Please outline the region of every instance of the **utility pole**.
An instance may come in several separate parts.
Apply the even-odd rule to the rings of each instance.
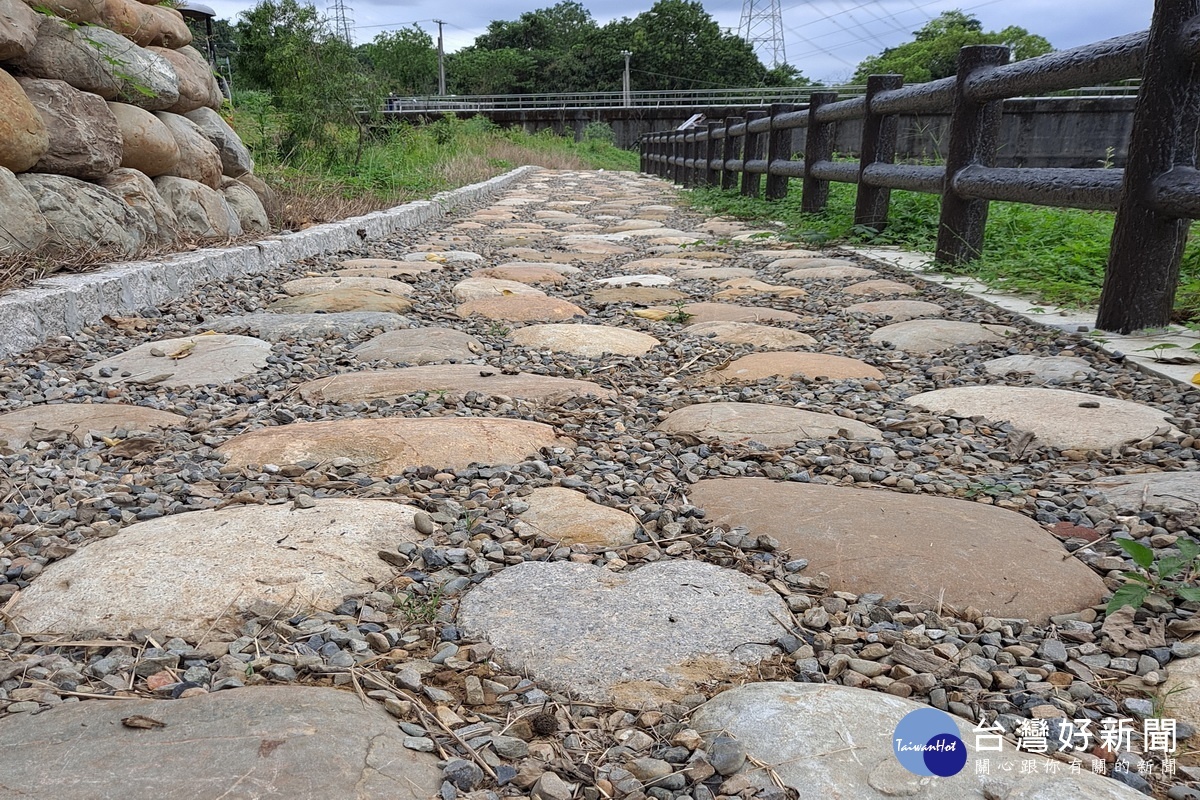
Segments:
[[[436,23],[439,29],[437,42],[438,54],[438,67],[439,71],[438,96],[446,96],[446,86],[444,62],[443,31],[443,26],[445,22],[441,20],[435,19],[431,21]]]
[[[620,54],[624,57],[625,63],[623,75],[623,106],[627,108],[631,106],[631,91],[630,68],[631,51],[623,50]]]

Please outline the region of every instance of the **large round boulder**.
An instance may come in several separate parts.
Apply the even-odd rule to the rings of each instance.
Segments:
[[[128,258],[134,256],[144,242],[133,212],[117,195],[99,186],[62,175],[26,173],[17,178],[37,203],[39,210],[46,220],[50,234],[50,243],[53,248],[70,253],[98,252],[114,258]]]
[[[103,0],[99,22],[143,47],[158,46],[174,49],[189,44],[192,40],[192,35],[179,10],[165,6],[144,4],[133,0]]]
[[[157,112],[156,116],[167,127],[179,148],[180,158],[176,164],[167,174],[185,178],[199,182],[213,189],[219,188],[222,175],[221,158],[219,151],[202,133],[196,124],[181,115],[168,112]]]
[[[0,166],[15,172],[23,172],[34,166],[49,150],[49,136],[41,114],[27,96],[18,81],[4,71],[0,69]]]
[[[14,62],[21,72],[32,77],[62,80],[83,91],[93,92],[108,100],[119,100],[150,110],[164,109],[175,105],[179,99],[179,79],[171,63],[160,55],[140,47],[114,32],[103,27],[73,25],[55,17],[45,16],[41,21],[35,46],[23,57]]]
[[[137,170],[151,177],[171,173],[180,159],[180,150],[175,138],[165,124],[150,112],[129,104],[110,102],[109,107],[120,129],[123,145],[120,166]]]
[[[0,0],[0,61],[6,61],[24,56],[35,44],[39,24],[38,17],[29,6],[19,0]]]
[[[243,233],[270,233],[271,227],[265,209],[255,193],[251,188],[233,178],[224,177],[221,181],[219,191],[239,220]]]
[[[3,209],[3,223],[0,227],[0,257],[30,252],[40,247],[49,235],[45,217],[41,214],[38,204],[10,170],[0,167],[0,209]]]
[[[27,0],[28,5],[42,7],[57,16],[74,23],[93,23],[99,21],[104,11],[104,0],[41,0],[41,2],[34,2]]]
[[[223,174],[232,178],[238,178],[253,171],[254,165],[251,155],[236,133],[219,113],[208,107],[203,107],[189,112],[185,116],[197,125],[203,135],[218,149],[221,159]]]
[[[279,194],[260,177],[254,174],[245,174],[236,179],[252,189],[258,197],[266,212],[269,219],[277,220],[282,217],[284,209],[283,202]]]
[[[174,50],[160,47],[149,48],[152,52],[169,62],[178,76],[179,94],[177,102],[166,109],[174,113],[183,114],[201,107],[219,108],[223,98],[210,65],[201,53],[189,46]]]
[[[103,99],[95,94],[78,90],[63,81],[47,79],[18,78],[20,85],[41,116],[48,132],[49,148],[31,171],[59,174],[87,180],[95,180],[109,173],[121,164],[122,142],[121,131],[114,116]]]
[[[205,185],[188,179],[172,176],[160,176],[153,181],[162,198],[175,215],[178,223],[177,230],[180,236],[193,239],[228,239],[242,234],[240,221],[221,194]]]
[[[176,237],[177,220],[174,213],[162,198],[150,177],[134,169],[118,168],[98,181],[99,185],[116,195],[129,207],[134,214],[145,241],[163,244],[171,243]]]

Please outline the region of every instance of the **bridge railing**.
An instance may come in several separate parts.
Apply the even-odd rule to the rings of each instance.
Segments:
[[[611,92],[392,97],[385,100],[384,114],[480,112],[514,110],[560,109],[665,108],[740,106],[766,106],[773,103],[807,104],[814,92],[834,91],[841,97],[861,96],[866,93],[867,85],[844,85],[835,87],[770,87],[712,90],[664,90],[631,92],[627,102],[623,92]],[[1109,85],[1072,87],[1062,93],[1075,96],[1113,96],[1137,94],[1136,81]]]
[[[956,77],[904,87],[900,75],[870,76],[864,95],[842,100],[835,92],[813,91],[806,109],[783,103],[689,130],[651,133],[641,140],[642,169],[688,186],[717,186],[757,197],[763,190],[769,201],[787,196],[790,178],[802,179],[802,211],[824,210],[831,181],[857,184],[855,223],[879,230],[886,226],[891,189],[901,189],[942,195],[936,260],[955,265],[980,257],[990,200],[1117,212],[1096,327],[1121,332],[1169,324],[1190,220],[1200,218],[1200,173],[1196,171],[1197,133],[1200,128],[1200,81],[1194,78],[1200,58],[1200,0],[1158,0],[1150,30],[1009,64],[1009,49],[999,46],[972,46],[961,50]],[[1005,98],[1141,77],[1126,169],[994,168],[1002,104]],[[947,155],[942,166],[895,164],[898,116],[949,111],[951,117]],[[833,159],[833,127],[845,120],[863,120],[861,155],[857,163]],[[803,154],[792,154],[794,130],[805,129]]]

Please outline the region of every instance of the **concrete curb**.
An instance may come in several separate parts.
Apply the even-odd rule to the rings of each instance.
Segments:
[[[1166,364],[1154,360],[1152,348],[1156,345],[1169,344],[1182,349],[1200,343],[1200,333],[1176,326],[1160,331],[1144,331],[1126,335],[1093,330],[1096,313],[1094,309],[1064,309],[1023,296],[995,290],[969,277],[927,271],[932,262],[931,255],[897,249],[842,246],[837,248],[904,271],[922,280],[961,292],[1017,315],[1034,324],[1058,330],[1082,340],[1090,340],[1107,354],[1124,358],[1138,369],[1150,375],[1165,378],[1193,389],[1192,377],[1200,373],[1200,364]]]
[[[431,200],[414,201],[400,206],[236,247],[207,249],[171,255],[161,260],[122,263],[90,273],[47,278],[28,288],[0,295],[0,358],[23,353],[56,336],[70,335],[108,315],[120,315],[165,303],[206,284],[250,274],[260,274],[296,260],[343,251],[437,220],[457,207],[493,196],[541,167],[524,166],[486,181],[435,195]]]

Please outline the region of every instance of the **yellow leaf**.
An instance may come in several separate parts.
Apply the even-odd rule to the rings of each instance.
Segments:
[[[428,253],[425,257],[426,261],[441,263],[447,263],[448,259],[443,255],[436,253]]]
[[[631,311],[630,313],[639,317],[655,321],[660,321],[666,319],[673,312],[663,309],[648,308]]]
[[[1196,385],[1200,385],[1200,373],[1196,373],[1191,379],[1191,383]]]
[[[216,331],[210,329],[196,335],[199,336],[209,336],[218,335]]]
[[[195,348],[195,342],[189,342],[170,354],[170,358],[174,360],[179,360],[188,357]]]
[[[503,296],[513,295],[515,293],[511,290],[507,289],[503,289],[500,294]]]
[[[110,447],[114,447],[119,444],[122,440],[118,438],[112,438],[101,436],[100,438],[106,446]]]

